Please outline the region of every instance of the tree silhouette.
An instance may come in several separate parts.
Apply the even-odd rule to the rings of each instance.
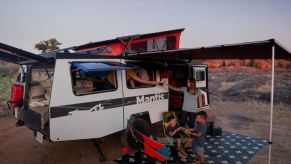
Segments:
[[[59,42],[54,38],[50,38],[52,39],[42,41],[35,44],[34,48],[42,52],[43,53],[51,51],[58,50],[60,45],[61,45],[63,44]]]

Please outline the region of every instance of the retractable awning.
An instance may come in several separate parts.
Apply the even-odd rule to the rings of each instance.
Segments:
[[[13,63],[18,64],[25,64],[40,63],[49,62],[49,59],[35,54],[30,52],[19,49],[2,43],[0,43],[0,60],[2,60]]]
[[[271,76],[271,87],[270,110],[270,118],[269,141],[269,148],[268,163],[270,164],[271,160],[273,133],[273,119],[274,97],[274,87],[275,65],[275,59],[284,59],[289,60],[291,59],[291,55],[289,51],[283,47],[276,41],[273,39],[263,41],[255,42],[250,42],[238,44],[223,45],[210,47],[205,47],[190,49],[183,49],[163,51],[150,52],[136,53],[129,53],[124,55],[124,58],[133,60],[162,61],[166,61],[172,62],[185,60],[200,59],[272,59]]]
[[[135,67],[136,66],[127,65],[122,63],[116,62],[72,62],[72,65],[79,69],[83,70],[85,72],[105,71],[119,70],[123,70],[134,69]]]
[[[291,60],[291,55],[289,51],[283,47],[276,41],[273,39],[269,40],[254,42],[249,42],[237,44],[229,44],[210,47],[206,47],[186,49],[182,49],[161,51],[148,52],[134,53],[129,53],[125,54],[124,58],[134,60],[162,61],[179,61],[197,59],[272,59],[272,47],[275,46],[276,59],[284,59]]]
[[[274,87],[275,65],[275,59],[282,59],[291,60],[291,55],[289,51],[283,47],[276,41],[273,39],[263,41],[255,42],[249,42],[245,43],[224,45],[209,47],[205,47],[190,49],[183,49],[160,51],[151,52],[133,53],[128,53],[124,55],[125,59],[135,60],[150,61],[173,62],[182,61],[186,60],[190,61],[193,59],[272,59],[271,76],[271,87],[270,110],[270,118],[269,141],[269,148],[268,163],[270,164],[271,160],[273,133],[273,119],[274,97]]]

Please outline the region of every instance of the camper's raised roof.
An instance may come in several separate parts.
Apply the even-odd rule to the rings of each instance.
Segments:
[[[179,29],[172,30],[157,32],[153,33],[132,35],[125,36],[114,38],[116,39],[107,40],[96,42],[88,43],[83,45],[77,46],[73,49],[77,51],[90,48],[96,47],[100,46],[105,45],[116,43],[119,43],[121,38],[124,39],[128,38],[126,39],[130,40],[132,36],[138,36],[138,39],[143,39],[158,36],[170,34],[175,33],[180,33],[184,31],[186,29],[183,28]]]

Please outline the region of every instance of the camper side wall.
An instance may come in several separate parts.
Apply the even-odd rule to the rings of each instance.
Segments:
[[[52,90],[51,100],[49,113],[50,115],[50,137],[52,141],[59,141],[70,140],[85,139],[98,138],[123,130],[123,100],[121,75],[122,71],[120,70],[91,72],[87,73],[77,68],[72,65],[73,62],[100,63],[101,67],[103,62],[120,62],[120,59],[98,59],[57,59],[56,64],[54,78],[54,84]]]

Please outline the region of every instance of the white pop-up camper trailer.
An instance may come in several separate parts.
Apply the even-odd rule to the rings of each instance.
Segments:
[[[0,59],[22,65],[17,80],[17,84],[12,87],[11,105],[19,111],[18,118],[24,121],[26,125],[36,132],[37,139],[41,141],[44,137],[54,141],[59,141],[79,139],[99,138],[126,128],[126,121],[131,116],[135,117],[135,123],[140,128],[135,128],[143,133],[147,133],[149,124],[154,123],[161,120],[161,113],[168,110],[168,100],[171,96],[166,88],[159,86],[144,86],[138,83],[137,88],[128,85],[125,71],[139,67],[147,71],[145,77],[150,80],[160,81],[166,81],[170,78],[183,79],[192,77],[198,80],[197,84],[204,92],[203,107],[208,108],[209,102],[207,71],[207,66],[203,65],[193,66],[189,65],[190,61],[194,59],[272,59],[270,115],[269,162],[271,157],[274,87],[274,58],[291,60],[291,54],[273,39],[263,41],[189,49],[179,49],[179,37],[183,29],[150,34],[123,37],[112,40],[88,44],[63,50],[68,51],[72,48],[76,53],[51,53],[40,56],[0,43]],[[164,70],[172,70],[172,76],[165,75]],[[131,139],[126,138],[129,144],[135,145]],[[102,152],[98,149],[103,158]]]
[[[92,43],[80,46],[58,51],[45,54],[37,55],[0,43],[0,53],[1,59],[21,65],[16,83],[12,87],[12,95],[9,104],[15,109],[16,117],[23,122],[27,126],[34,131],[37,140],[42,142],[44,138],[54,142],[59,141],[86,139],[95,139],[97,147],[101,155],[101,160],[106,159],[98,146],[100,140],[99,139],[110,134],[122,131],[126,129],[129,118],[134,118],[132,125],[145,135],[149,135],[151,124],[156,123],[162,120],[162,113],[168,111],[169,107],[169,93],[167,87],[160,85],[151,85],[130,81],[128,77],[128,71],[133,70],[143,79],[157,82],[161,84],[168,81],[169,76],[180,79],[197,78],[197,86],[204,91],[203,108],[209,107],[209,101],[207,85],[207,65],[201,65],[193,66],[189,64],[191,60],[156,61],[148,61],[129,59],[126,54],[153,51],[177,49],[179,37],[179,35],[183,29],[135,36],[124,37],[114,40]],[[132,147],[138,147],[139,143],[132,139],[128,131],[123,131],[128,133],[122,134],[122,142]],[[173,75],[167,73],[171,68]],[[123,49],[115,48],[123,45]],[[75,52],[70,53],[71,49]]]

